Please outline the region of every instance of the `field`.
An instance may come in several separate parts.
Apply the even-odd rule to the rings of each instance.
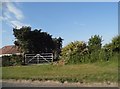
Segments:
[[[22,66],[18,66],[6,67],[2,67],[2,78],[5,79],[14,79],[18,80],[19,79],[24,79],[29,80],[29,79],[33,81],[36,80],[44,81],[48,80],[52,80],[59,81],[63,83],[66,81],[71,82],[78,82],[82,83],[95,82],[117,82],[118,80],[118,67],[117,62],[110,62],[112,63],[106,62],[102,63],[101,61],[101,63],[97,63],[91,64],[87,63],[87,64],[65,65],[38,65]]]

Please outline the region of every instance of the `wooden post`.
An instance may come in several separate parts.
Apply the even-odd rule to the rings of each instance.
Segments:
[[[25,55],[24,64],[26,64],[26,53]]]
[[[37,54],[37,64],[39,64],[39,54]]]
[[[52,54],[52,64],[53,62],[53,52]]]

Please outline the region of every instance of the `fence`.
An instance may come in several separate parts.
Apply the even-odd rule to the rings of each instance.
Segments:
[[[33,63],[37,64],[42,63],[46,63],[47,62],[48,63],[53,62],[53,53],[43,53],[39,54],[25,54],[25,62],[26,64]]]

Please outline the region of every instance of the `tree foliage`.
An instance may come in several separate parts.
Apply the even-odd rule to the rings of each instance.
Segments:
[[[112,46],[112,50],[116,52],[120,52],[120,35],[117,36],[112,39],[112,44],[111,42]]]
[[[48,34],[47,32],[43,32],[41,29],[37,30],[38,29],[32,30],[31,31],[31,27],[26,27],[26,26],[19,29],[15,28],[13,28],[14,35],[16,39],[16,41],[14,42],[16,46],[18,46],[21,51],[21,52],[26,53],[30,53],[34,54],[43,53],[50,52],[55,53],[53,54],[58,56],[56,57],[57,59],[61,51],[62,45],[62,41],[63,39],[61,37],[57,38],[52,38],[52,35]]]
[[[62,59],[71,63],[76,63],[79,62],[77,63],[84,61],[84,58],[83,60],[82,55],[87,54],[87,50],[88,50],[85,42],[81,41],[76,41],[72,42],[63,48],[61,53],[62,57],[61,56]]]
[[[103,47],[102,44],[102,37],[101,37],[98,35],[94,35],[93,37],[92,35],[88,42],[88,44],[84,43],[86,42],[78,41],[72,42],[70,43],[62,49],[61,56],[62,54],[61,59],[63,59],[68,63],[73,63],[71,64],[80,63],[91,63],[104,61],[105,62],[112,61],[110,60],[117,61],[118,59],[118,58],[120,47],[120,36],[117,36],[113,38],[111,43],[105,44]]]
[[[102,36],[101,38],[99,35],[94,35],[93,37],[92,35],[88,42],[89,53],[90,52],[91,52],[101,49],[102,43],[101,44],[102,40]]]
[[[119,54],[120,48],[120,35],[117,36],[113,38],[111,43],[105,44],[106,45],[102,46],[102,37],[98,35],[91,36],[88,41],[88,43],[86,43],[83,41],[75,41],[70,43],[63,48],[62,47],[62,43],[63,39],[61,37],[57,38],[52,38],[52,35],[51,35],[46,32],[44,32],[40,29],[31,30],[31,27],[23,27],[19,29],[14,28],[13,30],[16,41],[14,42],[16,46],[18,46],[21,51],[21,52],[26,53],[33,53],[35,54],[45,52],[52,52],[54,55],[54,59],[58,59],[60,55],[60,59],[62,60],[64,60],[68,63],[83,63],[88,62],[92,63],[98,61],[107,61],[115,59],[117,59],[117,55]]]
[[[62,44],[63,39],[60,37],[57,39],[58,38],[53,38],[54,48],[53,52],[54,54],[54,59],[58,59],[59,57],[60,52],[61,54]]]

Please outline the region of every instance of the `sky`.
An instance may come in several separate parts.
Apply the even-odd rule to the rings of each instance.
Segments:
[[[19,28],[23,26],[31,26],[32,28],[32,30],[37,29],[42,29],[42,31],[45,31],[52,35],[52,37],[61,37],[65,40],[63,42],[63,46],[64,46],[73,41],[77,41],[76,40],[88,42],[89,38],[94,35],[98,35],[102,36],[103,41],[103,45],[110,42],[112,38],[118,34],[118,3],[116,2],[3,2],[2,5],[2,17],[0,17],[0,18],[2,21],[2,44],[0,47],[2,47],[6,45],[13,45],[15,39],[13,33],[13,27],[15,27]]]

